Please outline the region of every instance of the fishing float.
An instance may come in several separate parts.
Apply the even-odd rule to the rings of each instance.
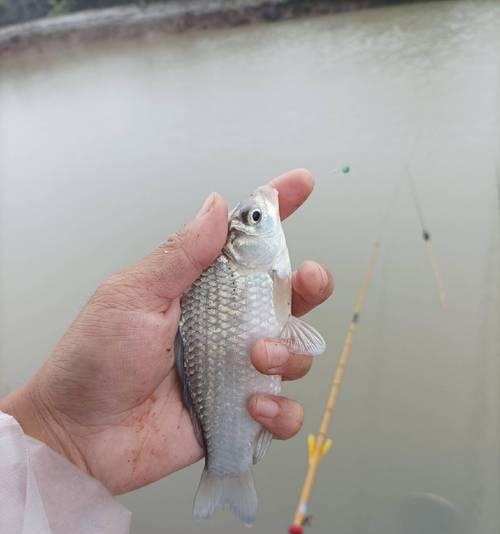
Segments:
[[[379,254],[380,243],[377,239],[374,243],[367,270],[357,297],[352,317],[344,343],[331,387],[328,399],[321,423],[318,436],[308,435],[308,448],[309,464],[298,504],[296,510],[293,522],[288,529],[289,534],[302,534],[304,525],[308,522],[308,510],[313,488],[321,461],[333,446],[333,442],[327,435],[336,405],[342,382],[348,363],[354,335],[357,330],[361,313],[363,309],[377,259]]]
[[[351,170],[349,165],[344,165],[344,166],[337,168],[332,171],[331,172],[335,174],[348,174],[350,171]]]

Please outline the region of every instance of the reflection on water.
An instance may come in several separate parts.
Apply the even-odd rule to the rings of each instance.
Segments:
[[[323,463],[311,505],[314,517],[312,531],[345,534],[375,533],[378,524],[408,534],[424,530],[434,517],[444,525],[440,532],[498,534],[500,491],[499,225],[494,173],[499,154],[500,5],[486,1],[435,3],[366,11],[345,15],[174,36],[151,36],[141,41],[32,52],[2,60],[0,86],[1,375],[3,383],[15,387],[38,367],[98,282],[109,273],[144,254],[192,216],[208,191],[219,190],[233,203],[265,179],[293,166],[308,166],[317,178],[317,193],[285,227],[293,262],[313,257],[334,267],[337,286],[335,298],[310,319],[324,333],[330,348],[305,380],[284,389],[305,404],[306,429],[288,444],[276,443],[256,473],[260,505],[256,532],[281,532],[290,522],[305,468],[307,432],[316,430],[354,300],[382,214],[387,213],[380,260],[354,347],[333,425],[334,448]],[[121,499],[134,512],[134,532],[230,533],[247,532],[228,513],[201,525],[191,520],[191,500],[202,466],[198,465]],[[447,310],[441,310],[404,171],[410,165],[448,292]],[[348,163],[353,171],[347,176],[331,170]],[[418,491],[428,495],[400,501]]]
[[[393,511],[392,517],[389,513],[389,520],[390,526],[379,531],[380,533],[391,534],[465,534],[465,529],[464,522],[458,509],[451,503],[445,499],[436,495],[426,493],[410,495],[404,498],[399,501]]]

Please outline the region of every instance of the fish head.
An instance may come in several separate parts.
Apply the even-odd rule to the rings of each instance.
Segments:
[[[270,269],[280,254],[286,248],[286,244],[279,213],[278,191],[269,186],[262,186],[235,207],[229,215],[229,225],[228,238],[223,252],[234,262],[244,268],[251,269]]]

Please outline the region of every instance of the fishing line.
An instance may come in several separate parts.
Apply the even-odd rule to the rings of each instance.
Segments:
[[[385,242],[385,237],[386,231],[388,227],[388,221],[391,214],[394,210],[394,206],[400,191],[402,182],[402,178],[400,178],[395,180],[391,193],[387,202],[385,210],[381,214],[378,225],[376,225],[377,231],[378,240],[380,243]]]
[[[423,212],[418,196],[414,180],[413,179],[408,164],[405,165],[406,172],[414,204],[420,224],[422,233],[422,238],[425,244],[435,279],[438,295],[438,297],[442,307],[445,308],[447,298],[444,283],[436,256],[433,247],[431,239],[431,234],[425,223]]]
[[[496,172],[496,176],[497,194],[498,202],[499,218],[500,216],[500,167],[498,164],[497,167]],[[500,218],[499,221],[500,223]]]
[[[422,234],[424,241],[430,240],[430,233],[427,229],[424,219],[423,212],[417,193],[415,183],[412,176],[410,172],[409,166],[407,163],[405,166],[408,179],[413,200],[418,216],[419,220],[422,230]]]
[[[500,486],[496,473],[500,465],[498,461],[495,446],[498,442],[499,424],[499,378],[497,330],[496,326],[500,317],[498,304],[499,298],[500,283],[498,264],[498,240],[497,221],[493,220],[491,224],[489,243],[484,255],[484,274],[482,278],[482,292],[479,327],[478,346],[474,360],[474,366],[476,378],[472,395],[473,400],[466,433],[474,437],[475,447],[469,447],[471,453],[476,452],[469,462],[474,466],[468,470],[469,478],[466,482],[471,494],[469,501],[475,510],[480,512],[473,517],[473,532],[480,532],[485,530],[481,521],[497,512],[497,506],[493,509],[488,494],[493,494],[496,503],[500,494]],[[498,188],[499,197],[493,199],[493,211],[500,207],[500,191],[497,171],[492,188]],[[482,475],[481,480],[477,479],[477,472]]]

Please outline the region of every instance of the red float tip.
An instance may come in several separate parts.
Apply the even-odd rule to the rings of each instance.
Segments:
[[[288,533],[291,534],[303,534],[303,529],[301,526],[297,525],[290,525],[288,529]]]

